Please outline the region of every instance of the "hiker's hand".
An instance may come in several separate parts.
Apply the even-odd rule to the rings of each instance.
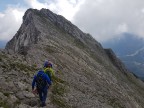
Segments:
[[[37,89],[33,89],[35,90],[32,90],[33,94],[38,94],[38,93]]]
[[[33,88],[32,93],[35,94],[35,90]]]

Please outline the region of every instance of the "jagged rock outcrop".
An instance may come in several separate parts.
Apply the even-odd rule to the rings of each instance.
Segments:
[[[23,54],[25,55],[27,51],[29,46],[32,44],[36,44],[38,41],[38,37],[40,33],[36,27],[35,26],[34,18],[35,16],[33,12],[31,11],[27,11],[24,17],[23,18],[23,23],[18,31],[12,40],[7,43],[6,48],[6,49],[10,49],[10,51],[18,52]]]
[[[127,74],[128,71],[125,66],[120,60],[120,59],[116,57],[116,56],[112,50],[113,49],[104,49],[111,61],[113,65],[117,67],[121,72],[126,72]]]
[[[5,106],[13,108],[23,108],[25,107],[30,108],[32,107],[36,108],[38,107],[37,100],[39,98],[31,93],[31,82],[33,76],[39,68],[41,68],[45,59],[49,59],[53,62],[55,71],[56,77],[50,90],[48,95],[47,106],[50,108],[81,108],[79,107],[88,108],[143,108],[144,104],[144,85],[142,81],[135,78],[132,74],[128,72],[120,61],[116,57],[114,53],[110,50],[104,50],[100,44],[88,34],[84,33],[74,25],[63,17],[55,14],[47,9],[35,10],[37,9],[28,9],[25,14],[23,18],[23,22],[20,28],[12,40],[10,40],[6,46],[6,51],[0,51],[0,71],[2,78],[0,82],[0,91],[0,99],[4,97],[0,102],[0,106],[4,107]]]

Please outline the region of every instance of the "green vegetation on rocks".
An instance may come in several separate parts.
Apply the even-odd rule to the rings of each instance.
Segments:
[[[70,107],[63,97],[66,92],[68,91],[66,82],[59,78],[55,76],[54,78],[53,76],[53,83],[54,81],[52,88],[52,93],[51,100],[53,104],[55,104],[61,108],[70,108]]]

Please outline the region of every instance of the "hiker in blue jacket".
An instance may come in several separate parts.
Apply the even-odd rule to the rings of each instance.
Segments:
[[[38,74],[34,76],[32,84],[32,91],[34,94],[35,90],[34,89],[36,84],[36,89],[39,95],[40,101],[41,101],[40,105],[41,107],[46,106],[46,102],[45,104],[46,101],[48,89],[51,84],[50,78],[44,73],[45,72],[41,70],[37,73]]]

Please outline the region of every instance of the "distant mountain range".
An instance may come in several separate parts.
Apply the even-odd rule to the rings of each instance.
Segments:
[[[0,41],[0,48],[4,48],[6,44],[6,41]]]
[[[127,68],[137,76],[138,76],[138,77],[143,79],[144,77],[144,39],[142,39],[135,35],[127,33],[121,34],[120,38],[116,38],[110,41],[103,43],[102,44],[104,48],[112,48],[112,49],[121,60],[123,61]]]

